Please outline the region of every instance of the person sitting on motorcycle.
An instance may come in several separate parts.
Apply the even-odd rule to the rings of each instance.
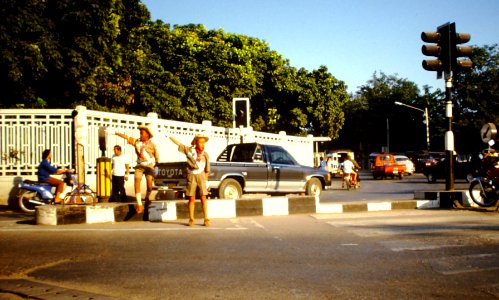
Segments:
[[[68,170],[64,168],[58,168],[54,166],[50,163],[52,156],[51,149],[45,149],[42,154],[42,160],[38,167],[38,181],[41,182],[50,184],[52,186],[56,187],[56,192],[54,200],[55,203],[62,203],[62,198],[61,200],[60,195],[64,188],[64,181],[51,177],[52,174],[58,175],[63,174]]]
[[[344,161],[343,160],[342,167],[343,171],[345,174],[352,175],[353,183],[357,184],[357,179],[358,175],[355,169],[360,169],[360,167],[356,161],[352,159],[350,155],[348,155]]]
[[[358,173],[358,172],[361,168],[361,167],[357,162],[356,160],[351,157],[351,155],[348,155],[347,158],[349,160],[353,163],[354,167],[353,170],[354,178],[354,182],[356,183],[360,183],[360,179]]]

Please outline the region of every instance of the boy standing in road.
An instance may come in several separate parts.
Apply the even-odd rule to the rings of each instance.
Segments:
[[[207,206],[206,199],[208,194],[207,187],[207,182],[210,170],[209,155],[204,151],[205,147],[205,143],[210,139],[207,136],[199,134],[194,137],[191,143],[192,147],[184,145],[174,138],[170,137],[171,141],[175,143],[179,147],[178,150],[186,155],[188,167],[187,174],[187,181],[186,194],[189,198],[188,206],[189,210],[189,217],[188,226],[194,226],[194,214],[196,191],[199,187],[200,194],[200,198],[203,210],[204,218],[204,226],[209,226],[210,224],[207,213]]]
[[[112,190],[111,197],[112,201],[121,202],[126,202],[127,198],[125,187],[125,183],[128,179],[129,171],[129,167],[128,158],[122,152],[121,146],[117,145],[114,148],[114,154],[112,158]]]
[[[153,186],[153,180],[155,173],[154,169],[156,164],[159,160],[159,154],[154,143],[150,140],[153,136],[152,130],[146,126],[138,126],[140,133],[140,137],[137,139],[133,138],[121,133],[115,132],[116,135],[127,140],[128,144],[133,145],[137,156],[137,164],[135,167],[135,173],[134,180],[136,201],[137,201],[136,209],[137,213],[141,213],[144,211],[144,207],[142,203],[140,187],[143,175],[146,175],[147,190],[145,196],[145,200],[147,207],[150,203],[149,199]]]

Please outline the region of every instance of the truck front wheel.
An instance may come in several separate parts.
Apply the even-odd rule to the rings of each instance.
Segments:
[[[219,198],[222,199],[237,199],[241,198],[242,194],[242,190],[241,186],[237,180],[229,178],[230,179],[225,179],[220,185],[219,190],[218,188]]]
[[[321,194],[322,190],[322,185],[319,179],[315,178],[311,178],[308,182],[306,188],[306,194],[310,196],[318,196]]]

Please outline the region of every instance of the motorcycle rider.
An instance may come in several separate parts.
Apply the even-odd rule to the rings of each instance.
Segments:
[[[344,160],[341,165],[343,172],[348,175],[352,175],[353,183],[357,184],[358,175],[355,169],[359,169],[361,168],[359,164],[353,159],[352,160],[351,155],[347,155],[347,156]]]
[[[65,168],[58,168],[52,165],[51,164],[52,153],[50,149],[45,149],[42,154],[42,160],[38,167],[38,181],[41,182],[50,184],[52,186],[56,187],[56,192],[54,200],[55,203],[62,203],[62,198],[61,200],[60,195],[64,189],[64,181],[52,177],[49,175],[58,175],[66,173],[68,170]]]

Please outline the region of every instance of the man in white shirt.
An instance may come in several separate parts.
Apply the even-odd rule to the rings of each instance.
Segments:
[[[111,202],[127,202],[127,197],[125,187],[124,185],[126,180],[128,180],[129,170],[129,166],[128,159],[122,152],[121,146],[117,145],[114,148],[114,154],[112,158],[112,185]]]
[[[355,172],[355,168],[360,168],[356,162],[354,163],[350,155],[348,155],[341,165],[342,165],[342,169],[344,173],[349,175],[352,174],[353,174],[353,182],[357,184],[357,177],[358,175],[356,171]]]

